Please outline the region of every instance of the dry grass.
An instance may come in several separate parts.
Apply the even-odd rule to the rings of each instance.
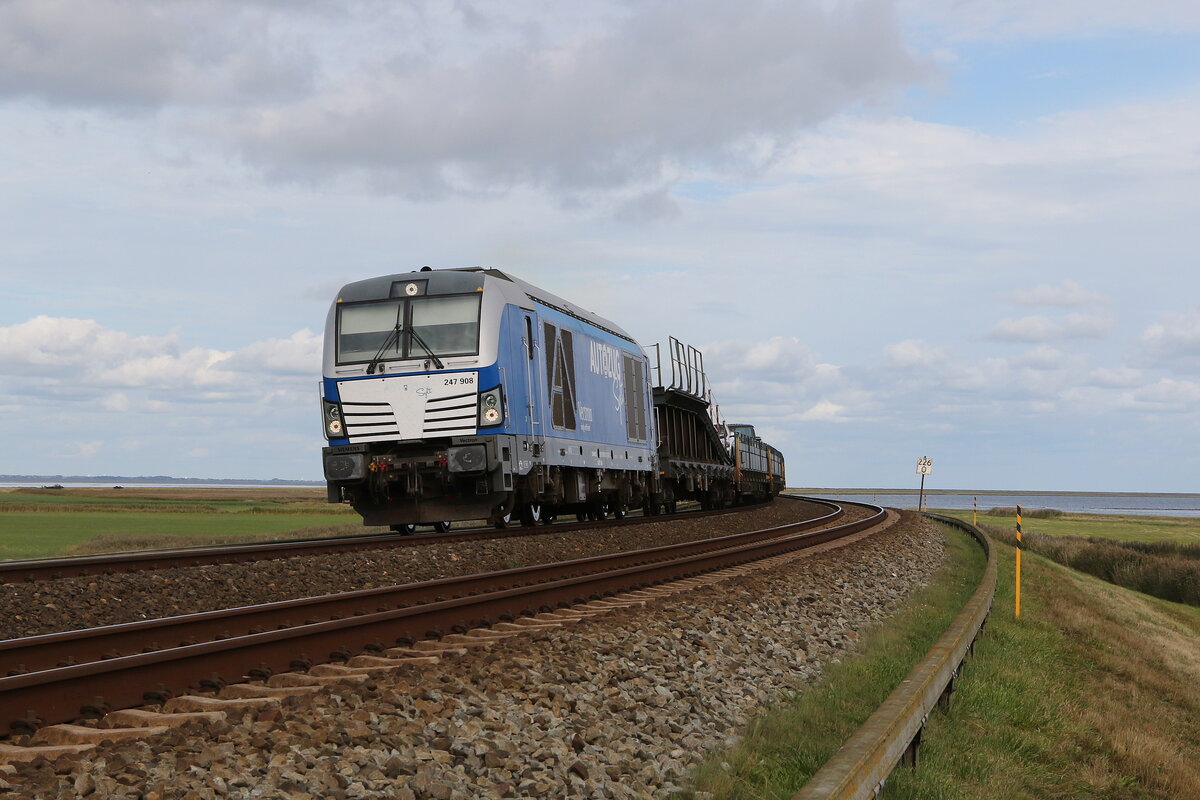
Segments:
[[[1200,791],[1200,641],[1196,615],[1180,616],[1157,602],[1080,576],[1071,578],[1073,592],[1082,602],[1065,604],[1059,611],[1059,625],[1076,640],[1088,643],[1089,654],[1094,657],[1096,681],[1084,701],[1073,709],[1081,722],[1096,731],[1108,751],[1101,766],[1118,783],[1127,782],[1166,797],[1195,797]]]
[[[242,488],[170,487],[135,487],[118,488],[74,487],[56,489],[25,487],[10,489],[5,493],[46,497],[72,497],[102,499],[140,499],[193,501],[216,500],[239,500],[245,502],[325,502],[325,489],[318,487],[264,487]]]
[[[1022,619],[1012,618],[1013,549],[997,542],[1002,568],[993,615],[966,673],[953,715],[934,715],[927,726],[922,767],[914,772],[898,770],[888,782],[886,798],[959,799],[980,798],[1103,798],[1129,800],[1200,797],[1200,611],[1126,590],[1027,552],[1023,570]]]
[[[1023,535],[1023,548],[1036,552],[1062,564],[1118,585],[1170,601],[1200,606],[1200,547],[1193,544],[1171,543],[1126,543],[1100,539],[1029,533]],[[1006,528],[984,526],[990,536],[1015,546],[1015,532]]]
[[[196,535],[132,535],[102,534],[65,550],[63,555],[86,555],[140,550],[171,549],[241,543],[356,536],[390,532],[385,527],[366,527],[356,524],[312,526],[279,533]]]

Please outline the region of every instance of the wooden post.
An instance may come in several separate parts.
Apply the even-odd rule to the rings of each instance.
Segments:
[[[1016,539],[1015,576],[1015,618],[1020,619],[1021,597],[1021,567],[1022,545],[1022,509],[1020,505],[1016,506]]]

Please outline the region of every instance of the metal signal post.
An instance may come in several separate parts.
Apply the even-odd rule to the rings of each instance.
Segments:
[[[925,475],[932,474],[933,466],[932,459],[926,456],[922,456],[917,460],[916,469],[916,473],[921,475],[921,479],[918,510],[924,512],[924,489]]]
[[[1015,567],[1015,618],[1020,619],[1021,589],[1021,566],[1022,544],[1022,509],[1020,505],[1016,506],[1016,544]]]

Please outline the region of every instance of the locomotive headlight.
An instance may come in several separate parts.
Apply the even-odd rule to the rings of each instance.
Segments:
[[[483,445],[471,445],[467,446],[455,447],[450,448],[447,455],[448,468],[451,473],[476,473],[484,471],[487,467],[487,459],[486,450]]]
[[[324,428],[323,432],[326,439],[339,438],[344,436],[345,426],[341,408],[339,404],[322,399]]]
[[[494,426],[502,423],[504,419],[504,407],[501,386],[480,393],[480,409],[479,426]]]

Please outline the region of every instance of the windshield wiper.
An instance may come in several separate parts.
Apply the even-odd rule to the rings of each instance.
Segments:
[[[433,362],[434,366],[438,369],[444,369],[444,364],[417,332],[414,325],[409,331],[411,337],[419,343]]]
[[[367,374],[373,374],[381,367],[380,363],[384,353],[391,344],[395,342],[398,353],[400,342],[399,337],[403,329],[401,319],[403,307],[401,303],[397,310],[397,319],[395,325],[374,356],[368,364],[366,370]]]

